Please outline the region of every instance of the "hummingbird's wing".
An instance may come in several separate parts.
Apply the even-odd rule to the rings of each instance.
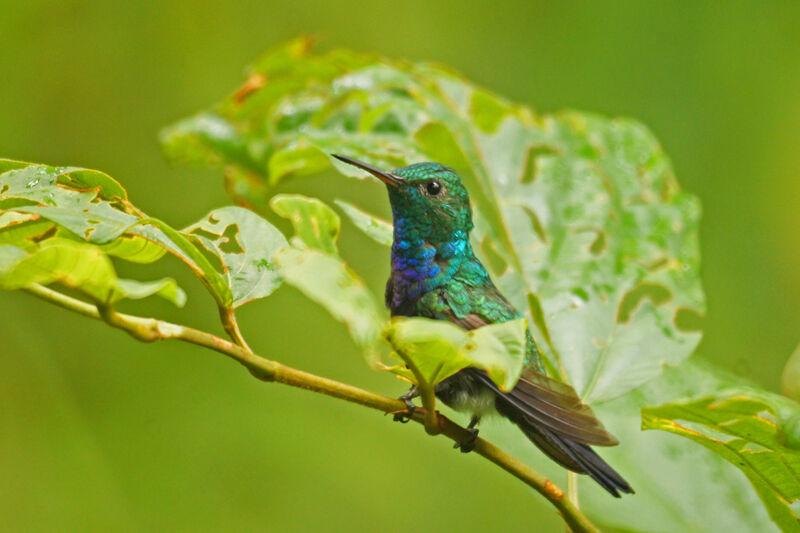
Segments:
[[[551,378],[533,368],[526,368],[512,391],[502,391],[483,371],[479,380],[492,389],[505,405],[519,414],[520,421],[546,428],[555,434],[582,444],[604,446],[613,446],[619,442],[614,436],[607,432],[588,405],[584,404],[571,386]],[[469,313],[459,313],[454,301],[453,292],[444,293],[444,297],[451,305],[445,307],[439,318],[444,318],[469,330],[520,316],[516,310],[499,292],[494,286],[485,286],[475,289],[469,290],[470,297],[469,301],[479,303],[472,306]],[[533,339],[529,338],[528,343],[533,345]]]
[[[526,436],[551,458],[566,468],[576,472],[588,474],[615,497],[620,497],[620,492],[629,493],[634,492],[628,483],[592,449],[590,445],[608,446],[618,444],[618,440],[604,430],[602,425],[594,416],[589,407],[582,403],[572,388],[567,385],[540,375],[522,377],[516,387],[509,393],[502,392],[484,371],[472,368],[461,371],[471,373],[484,385],[493,389],[498,396],[496,406],[499,412],[517,424]]]
[[[606,446],[613,446],[620,443],[615,437],[606,431],[602,424],[596,417],[589,406],[583,403],[572,388],[568,385],[531,371],[525,371],[512,391],[503,392],[485,372],[478,372],[478,379],[486,386],[493,390],[508,413],[513,412],[515,421],[541,428],[546,428],[556,435],[587,445]]]
[[[527,437],[552,459],[572,471],[589,475],[615,497],[620,497],[620,492],[634,493],[629,484],[589,446],[612,446],[618,444],[618,440],[606,431],[589,406],[583,403],[572,387],[547,376],[538,361],[532,361],[537,368],[526,368],[512,391],[502,391],[485,371],[475,368],[467,368],[457,373],[493,391],[496,396],[495,405],[499,413],[516,423]],[[466,329],[475,329],[488,324],[509,320],[521,316],[492,284],[482,286],[456,287],[452,285],[423,306],[424,314],[433,318],[448,320]],[[528,356],[538,356],[532,336],[528,341]]]

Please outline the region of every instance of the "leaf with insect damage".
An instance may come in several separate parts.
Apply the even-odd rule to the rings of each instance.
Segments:
[[[368,174],[329,158],[330,153],[344,154],[387,169],[430,159],[453,167],[465,181],[476,210],[475,249],[506,296],[525,314],[542,350],[585,400],[593,402],[620,396],[659,375],[666,365],[678,365],[690,355],[701,338],[697,322],[706,309],[699,274],[698,226],[701,206],[695,197],[680,190],[666,155],[652,134],[637,122],[574,112],[541,115],[479,87],[446,68],[338,50],[314,54],[307,41],[299,40],[271,51],[256,63],[243,88],[208,111],[164,131],[167,153],[196,154],[191,160],[225,166],[228,188],[236,200],[264,211],[274,185],[287,179],[332,168],[348,176],[366,178]],[[373,229],[359,213],[345,212],[361,228]],[[387,240],[384,227],[379,239]]]
[[[155,247],[171,252],[185,262],[201,280],[221,306],[229,306],[232,300],[230,288],[211,264],[184,236],[162,221],[148,217],[131,205],[122,186],[106,174],[98,171],[71,167],[55,167],[44,165],[2,160],[0,164],[0,223],[0,241],[23,247],[57,236],[103,246],[108,253],[136,262],[150,262],[163,256]]]
[[[288,244],[282,233],[264,219],[249,210],[240,207],[230,206],[214,210],[198,222],[184,229],[184,233],[211,253],[220,259],[225,277],[232,293],[233,307],[237,307],[255,299],[266,297],[279,287],[280,281],[271,258],[275,252]]]

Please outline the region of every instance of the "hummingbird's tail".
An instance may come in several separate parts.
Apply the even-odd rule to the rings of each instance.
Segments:
[[[514,389],[508,392],[501,391],[485,372],[475,369],[467,369],[471,374],[496,393],[496,410],[519,426],[528,438],[548,456],[567,469],[590,476],[615,497],[620,497],[620,493],[634,493],[629,484],[592,449],[589,445],[610,446],[618,444],[617,439],[607,432],[588,406],[584,404],[570,386],[533,371],[524,372]]]
[[[525,423],[517,423],[528,438],[547,455],[562,466],[577,473],[587,474],[611,494],[617,498],[621,497],[620,492],[632,494],[633,490],[627,482],[588,445],[576,442],[560,436],[545,428]]]

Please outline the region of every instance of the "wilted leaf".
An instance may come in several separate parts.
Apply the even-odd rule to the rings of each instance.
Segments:
[[[526,319],[520,319],[484,326],[475,330],[467,331],[449,322],[419,317],[394,317],[384,332],[384,336],[403,361],[414,366],[423,380],[422,386],[431,387],[464,368],[473,367],[485,369],[502,390],[511,390],[516,383],[522,370],[525,354],[525,341]],[[409,370],[402,367],[392,367],[393,371],[414,382],[417,377]]]
[[[781,410],[787,411],[786,404],[764,394],[755,394],[747,389],[692,401],[645,408],[642,412],[642,429],[658,429],[678,434],[704,446],[740,469],[752,483],[765,505],[770,515],[783,531],[800,532],[800,518],[789,505],[800,500],[800,451],[787,447],[781,423]],[[793,415],[800,415],[800,406],[795,405]]]
[[[423,160],[436,160],[455,168],[464,179],[476,208],[475,246],[504,292],[529,317],[531,327],[547,356],[559,362],[569,380],[587,401],[594,402],[619,396],[660,374],[665,364],[677,365],[691,354],[701,335],[692,323],[705,311],[700,283],[697,232],[700,209],[696,198],[680,191],[666,156],[650,132],[637,123],[577,113],[538,116],[528,109],[506,101],[443,68],[339,51],[316,55],[296,42],[271,52],[252,68],[250,84],[217,106],[212,127],[225,130],[224,143],[203,128],[209,117],[189,119],[191,134],[181,135],[187,124],[169,130],[169,148],[191,152],[203,138],[201,160],[213,159],[226,166],[229,190],[237,200],[262,208],[274,184],[285,177],[323,170],[327,153],[342,153],[388,169]],[[334,168],[350,176],[366,177],[366,173],[333,161]],[[230,145],[239,147],[231,157]]]
[[[336,242],[340,229],[340,220],[337,214],[329,207],[318,199],[299,195],[280,194],[273,197],[270,203],[271,208],[279,215],[290,220],[294,228],[296,235],[307,248],[318,249],[330,254],[337,254]]]
[[[233,295],[233,306],[237,307],[254,299],[265,297],[272,293],[281,284],[271,259],[274,253],[288,244],[283,234],[263,218],[244,208],[229,206],[212,211],[199,222],[182,230],[199,241],[207,250],[221,259],[224,272]]]
[[[335,202],[342,210],[352,223],[374,241],[385,246],[391,246],[393,239],[393,229],[392,224],[369,213],[347,202],[340,200],[335,200]]]

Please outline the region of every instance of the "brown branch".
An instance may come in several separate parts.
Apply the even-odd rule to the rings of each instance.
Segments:
[[[406,405],[402,401],[319,376],[295,369],[257,355],[248,349],[206,332],[156,319],[139,317],[116,312],[110,307],[98,307],[37,284],[33,284],[24,290],[34,295],[73,312],[104,321],[113,327],[124,330],[137,339],[146,342],[167,339],[179,340],[212,349],[241,363],[256,377],[261,380],[281,383],[334,397],[387,413],[406,410]],[[546,477],[484,439],[478,438],[475,442],[474,452],[484,457],[537,491],[554,505],[574,533],[599,533],[599,531],[577,507],[565,495],[563,491]],[[472,435],[469,431],[439,413],[435,419],[441,433],[457,443],[466,442]],[[418,413],[411,418],[422,425],[425,421],[424,413]]]

